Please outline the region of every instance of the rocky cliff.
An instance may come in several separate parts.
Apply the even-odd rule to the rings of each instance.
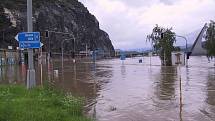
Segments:
[[[61,48],[61,42],[66,39],[70,39],[67,41],[65,41],[64,47],[66,52],[73,51],[75,46],[76,52],[85,50],[85,45],[87,44],[89,49],[92,50],[99,48],[107,52],[113,52],[114,50],[113,46],[109,38],[108,34],[99,28],[99,23],[97,19],[91,14],[89,12],[85,6],[81,3],[76,0],[33,0],[33,11],[34,31],[38,31],[42,33],[42,42],[44,43],[44,47],[45,51],[51,50],[53,52],[59,52]],[[9,45],[18,46],[17,42],[14,40],[14,36],[19,32],[25,31],[27,30],[26,23],[26,8],[27,0],[1,0],[0,7],[0,48],[5,48]],[[47,30],[49,31],[49,38],[45,37],[43,33]],[[75,38],[75,42],[72,38],[73,34]]]

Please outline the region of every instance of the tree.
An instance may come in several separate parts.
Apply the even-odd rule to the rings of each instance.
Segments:
[[[12,26],[12,23],[11,23],[9,15],[5,13],[4,7],[0,4],[0,41],[1,45],[0,43],[0,48],[7,48],[7,46],[17,46],[17,42],[12,40],[14,40],[14,37],[17,32],[16,28]]]
[[[5,13],[3,8],[0,4],[0,29],[1,31],[7,28],[7,27],[12,25],[12,22],[11,24],[10,20]]]
[[[176,37],[174,32],[172,32],[172,28],[168,29],[170,28],[165,29],[167,28],[160,27],[157,25],[153,28],[152,34],[151,34],[147,36],[147,40],[149,40],[152,44],[152,45],[156,52],[157,53],[159,54],[162,64],[163,65],[171,66],[172,64],[171,56],[171,52],[175,50],[176,49],[173,45],[175,41],[176,43]]]
[[[206,38],[205,36],[206,42],[205,43],[205,47],[207,51],[207,55],[210,57],[215,57],[215,22],[211,21],[208,26],[208,28],[206,32]]]

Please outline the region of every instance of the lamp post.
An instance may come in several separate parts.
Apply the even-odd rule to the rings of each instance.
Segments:
[[[65,41],[68,41],[72,39],[66,39],[62,41],[61,44],[61,53],[62,59],[61,57],[62,61],[61,59],[62,63],[62,69],[64,65],[64,47],[63,46]]]
[[[33,60],[33,49],[28,49],[28,64],[27,79],[27,88],[29,89],[35,86],[36,86],[35,72]],[[27,22],[28,32],[32,32],[33,31],[33,27],[32,12],[32,0],[27,0]]]
[[[184,36],[173,34],[177,37],[179,37],[184,39],[186,43],[186,51],[185,52],[187,57],[188,51],[188,46],[187,41],[188,41],[186,37]],[[186,67],[188,67],[188,58],[186,58]],[[163,34],[166,34],[170,35],[172,34],[164,33],[163,31]]]
[[[87,58],[88,54],[88,44],[86,42],[84,45],[84,43],[81,45],[85,46],[85,55]]]
[[[186,37],[179,35],[175,35],[176,37],[180,37],[184,39],[186,42],[186,51],[185,51],[187,57],[188,51],[188,47],[187,42],[188,41]],[[188,67],[188,59],[186,56],[186,67]]]
[[[73,33],[60,32],[52,31],[48,31],[47,29],[48,33],[54,33],[59,34],[72,36],[73,41],[74,39],[73,44],[73,51],[75,54],[75,45],[76,39],[74,35],[73,34]],[[74,57],[73,62],[75,62],[75,58]],[[67,40],[68,40],[68,39],[67,38]]]
[[[86,43],[86,58],[88,55],[88,45]]]
[[[61,54],[62,59],[61,57],[62,61],[61,59],[62,63],[62,69],[63,67],[64,63],[63,65],[64,61],[64,50],[63,45],[65,41],[68,41],[67,39],[65,40],[64,39],[61,43],[61,52],[62,56]]]
[[[75,63],[76,62],[75,57],[75,41],[76,43],[74,35],[72,33],[73,41],[74,39],[73,43],[74,41],[73,46],[74,56],[73,63]]]
[[[3,29],[2,33],[3,37],[2,35],[3,38],[3,42],[5,37],[4,31]]]

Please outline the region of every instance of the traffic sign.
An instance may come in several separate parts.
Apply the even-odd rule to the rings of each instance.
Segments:
[[[18,33],[15,38],[16,40],[20,42],[23,41],[40,41],[40,33],[38,32],[20,32],[22,33]]]
[[[120,60],[126,60],[126,56],[124,52],[121,52],[120,55]]]
[[[42,47],[43,45],[40,41],[40,33],[38,32],[20,32],[22,33],[18,33],[15,38],[19,43],[19,48],[24,49],[34,49]]]
[[[43,45],[43,43],[39,42],[32,43],[20,42],[19,43],[19,48],[24,49],[29,48],[34,49],[41,48]]]
[[[152,57],[153,53],[151,52],[149,52],[148,55],[150,57]]]

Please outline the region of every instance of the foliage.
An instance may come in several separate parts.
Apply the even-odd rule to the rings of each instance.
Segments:
[[[163,65],[171,66],[172,63],[171,58],[171,52],[176,50],[176,49],[173,45],[175,41],[176,43],[176,37],[174,32],[172,32],[172,28],[168,29],[170,28],[165,29],[167,28],[160,27],[157,25],[153,28],[152,34],[151,34],[147,36],[147,40],[151,41],[152,45],[155,50],[159,55],[162,62],[162,66]]]
[[[0,121],[89,121],[89,119],[83,117],[82,112],[83,102],[81,98],[76,98],[69,94],[65,95],[63,93],[52,90],[50,90],[42,88],[35,88],[31,90],[28,90],[24,88],[26,87],[11,85],[13,86],[0,86]]]
[[[25,11],[26,11],[27,7],[27,0],[1,0],[1,1],[0,5],[1,4],[5,7],[12,10],[16,10],[16,8],[20,8]],[[33,3],[34,8],[40,8],[42,4],[51,3],[55,3],[59,1],[61,2],[69,2],[67,1],[71,2],[75,0],[58,0],[58,1],[56,0],[32,0],[32,5]]]
[[[210,57],[214,57],[215,55],[215,22],[211,21],[206,32],[206,38],[205,36],[206,41],[205,45],[207,52],[208,56]]]
[[[12,25],[11,24],[10,20],[4,12],[4,10],[2,6],[0,4],[0,31],[1,31],[7,27]]]
[[[9,15],[5,13],[4,7],[0,4],[0,41],[1,45],[0,43],[0,48],[8,48],[6,47],[10,45],[17,46],[17,42],[12,40],[14,40],[14,38],[15,34],[17,33],[17,29],[14,27],[13,27],[11,22],[10,17]]]

